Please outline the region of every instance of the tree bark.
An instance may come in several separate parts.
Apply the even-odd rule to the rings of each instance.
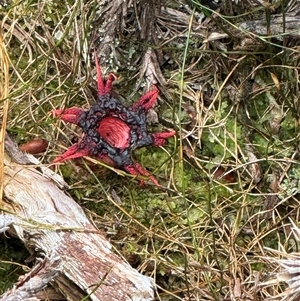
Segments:
[[[38,258],[42,258],[41,262],[10,291],[3,295],[0,300],[22,300],[34,296],[36,292],[46,286],[49,281],[54,281],[54,287],[58,288],[69,300],[79,300],[89,295],[86,300],[119,300],[144,300],[154,300],[154,285],[152,279],[141,274],[112,252],[112,246],[98,230],[94,227],[78,204],[57,187],[58,178],[56,174],[55,182],[50,179],[52,173],[49,169],[34,166],[28,156],[21,153],[15,148],[11,140],[7,138],[5,142],[7,151],[4,162],[4,201],[1,207],[5,213],[0,216],[0,226],[2,232],[7,231],[16,235],[22,240],[30,252]],[[11,295],[16,299],[8,299]],[[21,165],[22,162],[28,165]]]

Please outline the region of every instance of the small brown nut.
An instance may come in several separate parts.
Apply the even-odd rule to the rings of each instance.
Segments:
[[[232,183],[235,182],[236,178],[234,174],[231,172],[230,171],[227,175],[225,169],[221,166],[220,166],[214,171],[213,176],[213,178],[217,180],[221,179],[228,183]]]
[[[38,154],[45,151],[46,150],[48,145],[48,141],[45,140],[40,138],[39,138],[28,141],[29,142],[25,143],[20,145],[19,148],[22,151],[24,151],[31,154]]]

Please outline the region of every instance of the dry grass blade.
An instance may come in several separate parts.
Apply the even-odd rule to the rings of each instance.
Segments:
[[[4,169],[3,171],[4,165],[4,143],[7,123],[7,119],[9,102],[8,98],[9,90],[9,61],[8,56],[5,45],[3,39],[1,28],[0,29],[0,120],[2,119],[0,131],[0,201],[2,203],[3,191],[3,177]]]

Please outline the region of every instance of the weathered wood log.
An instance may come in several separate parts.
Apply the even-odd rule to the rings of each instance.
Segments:
[[[285,37],[296,38],[300,38],[300,33],[299,24],[300,20],[299,16],[287,16],[284,18],[280,15],[276,15],[271,17],[270,26],[270,31],[268,34],[268,21],[264,18],[256,20],[246,21],[237,25],[241,29],[250,32],[256,35],[265,37],[269,36],[276,37],[279,39],[283,39]]]
[[[50,171],[41,167],[35,167],[26,156],[14,148],[11,140],[6,139],[6,147],[7,151],[4,162],[4,201],[1,206],[4,213],[0,218],[0,225],[3,231],[7,230],[19,237],[31,253],[42,259],[43,264],[15,286],[13,290],[7,293],[0,300],[21,300],[32,297],[37,290],[42,288],[50,281],[54,281],[54,287],[59,289],[67,299],[76,301],[88,296],[87,300],[103,300],[107,301],[114,300],[154,300],[154,285],[152,279],[141,274],[112,252],[112,246],[105,238],[92,224],[86,216],[81,207],[71,198],[58,188],[56,183],[49,178]],[[44,176],[45,171],[48,171],[48,177]],[[15,299],[7,299],[11,296],[15,296]],[[16,298],[20,295],[24,299]],[[22,162],[28,165],[21,165]]]
[[[270,19],[271,20],[267,21],[265,13],[260,14],[253,20],[248,20],[236,25],[241,29],[264,38],[271,37],[275,37],[280,40],[285,38],[289,38],[299,39],[300,35],[299,23],[300,19],[299,17],[300,7],[300,1],[297,0],[287,6],[287,11],[283,14],[273,14],[272,11],[275,8],[271,6],[269,8],[265,7],[270,13]]]

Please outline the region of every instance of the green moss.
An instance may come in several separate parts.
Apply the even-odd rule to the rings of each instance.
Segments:
[[[1,235],[0,238],[0,294],[2,294],[13,286],[13,284],[17,282],[19,276],[23,275],[25,272],[21,265],[23,265],[25,260],[30,256],[29,252],[27,251],[22,243],[19,239],[11,238]]]

